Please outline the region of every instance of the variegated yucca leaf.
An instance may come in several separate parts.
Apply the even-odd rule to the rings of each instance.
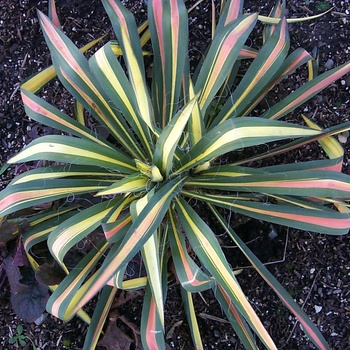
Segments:
[[[232,229],[227,226],[227,223],[217,210],[211,206],[210,207],[214,214],[228,234],[230,235],[233,241],[239,248],[250,262],[269,285],[276,293],[280,299],[285,305],[298,319],[309,338],[317,345],[319,349],[327,349],[327,342],[317,328],[306,314],[286,291],[282,286],[263,264],[259,260],[247,246]]]
[[[125,174],[131,174],[137,169],[131,159],[117,149],[113,149],[107,146],[102,146],[95,142],[78,138],[73,138],[68,136],[58,135],[51,135],[42,137],[33,141],[19,154],[11,158],[7,163],[12,164],[26,162],[36,160],[43,160],[73,164],[88,165],[92,165],[105,168]]]
[[[116,287],[105,286],[102,290],[95,308],[87,333],[85,337],[83,350],[95,349],[98,342],[110,310],[113,303],[115,299],[116,294],[118,290]]]
[[[205,58],[199,74],[195,84],[195,92],[200,93],[199,100],[199,104],[203,114],[206,111],[219,89],[224,82],[226,77],[229,73],[238,57],[240,51],[253,28],[258,17],[255,14],[243,16],[224,27],[220,31],[215,33],[216,40],[212,42],[206,58]]]
[[[185,289],[181,288],[181,292],[182,298],[183,301],[188,323],[190,327],[193,342],[195,349],[202,350],[204,349],[202,342],[201,335],[194,306],[193,298],[192,297],[192,293]]]
[[[148,0],[148,19],[138,27],[133,16],[119,0],[102,0],[117,39],[104,44],[88,59],[82,53],[102,39],[97,39],[79,50],[60,28],[54,2],[50,0],[49,18],[39,11],[39,20],[54,64],[21,84],[21,93],[26,112],[31,119],[58,130],[60,134],[39,137],[5,163],[0,173],[21,163],[28,163],[28,171],[17,175],[0,194],[0,225],[4,222],[12,223],[14,237],[24,230],[23,243],[31,265],[36,270],[40,268],[36,253],[45,243],[63,273],[62,282],[48,287],[53,292],[47,304],[48,311],[66,321],[77,315],[90,324],[83,349],[95,349],[118,290],[145,289],[140,326],[143,349],[166,349],[165,334],[166,325],[165,310],[168,281],[178,281],[195,350],[204,348],[196,313],[194,293],[208,291],[217,299],[243,346],[248,349],[258,349],[257,336],[269,350],[276,346],[240,287],[239,278],[235,276],[214,233],[201,215],[211,211],[218,224],[239,248],[288,309],[297,317],[310,340],[320,349],[328,349],[328,345],[316,327],[271,274],[240,239],[224,218],[233,212],[277,224],[334,235],[346,234],[350,226],[350,183],[348,175],[341,173],[344,150],[334,135],[350,130],[350,122],[324,128],[302,115],[307,127],[278,120],[289,113],[350,70],[349,62],[322,74],[317,74],[317,61],[302,48],[289,52],[288,23],[296,20],[285,18],[286,2],[277,0],[269,16],[245,14],[243,0],[230,0],[212,4],[212,38],[197,67],[189,58],[188,39],[189,35],[187,3],[182,0]],[[304,64],[308,70],[308,81],[259,115],[259,102],[268,97],[269,92]],[[74,114],[60,110],[36,94],[55,74],[74,98]],[[316,140],[328,158],[266,166],[263,159],[286,153]],[[258,20],[266,24],[262,48],[248,47],[248,40]],[[72,267],[66,263],[78,244],[87,243],[85,256]],[[126,273],[129,264],[136,256],[144,268],[130,278]],[[91,320],[83,308],[97,294],[99,298]],[[154,64],[145,67],[145,56]]]
[[[140,114],[142,119],[152,131],[154,128],[154,120],[153,109],[146,82],[146,77],[143,65],[143,59],[139,36],[135,20],[131,13],[125,9],[125,8],[119,0],[101,0],[111,20],[113,28],[118,38],[119,45],[121,46],[124,58],[127,64],[129,80],[133,88],[133,94],[136,99],[137,108]]]
[[[187,10],[183,2],[175,0],[165,2],[161,0],[150,1],[149,12],[149,24],[154,53],[154,65],[152,82],[153,86],[152,90],[153,94],[155,111],[155,119],[164,129],[176,113],[178,109],[183,73],[187,55],[188,27]]]
[[[232,98],[228,99],[222,110],[217,117],[213,125],[220,123],[231,117],[243,116],[247,115],[270,89],[275,76],[280,76],[278,71],[286,58],[289,48],[289,34],[287,28],[287,22],[283,18],[258,54],[235,90],[232,96]],[[250,78],[254,75],[254,79]]]
[[[262,118],[232,118],[218,125],[206,133],[197,144],[180,158],[179,163],[179,167],[175,173],[179,173],[196,166],[207,161],[223,155],[228,152],[247,147],[254,146],[278,140],[289,138],[307,136],[319,134],[319,131],[312,130],[284,122],[278,123],[270,122],[265,124]]]
[[[114,110],[110,107],[108,95],[104,94],[103,90],[91,71],[87,60],[83,55],[67,37],[53,25],[45,15],[39,12],[39,16],[40,22],[53,58],[53,61],[57,75],[68,90],[77,97],[78,101],[87,109],[91,111],[96,119],[111,132],[120,143],[132,154],[136,157],[144,158],[145,154],[141,153],[142,148],[138,144],[133,135],[128,132],[128,128],[124,119]]]
[[[162,327],[163,332],[164,330],[164,300],[161,280],[162,274],[161,270],[159,252],[161,251],[159,248],[159,242],[158,233],[156,229],[150,236],[143,246],[141,250],[142,256],[144,261],[147,272],[148,280],[148,285],[150,289],[152,296],[152,301],[155,305],[157,317]],[[144,209],[149,202],[152,196],[152,192],[149,192],[149,194],[136,201],[131,204],[131,214],[134,222]]]
[[[179,199],[176,204],[176,211],[181,221],[182,225],[191,245],[204,266],[213,276],[218,284],[223,288],[244,318],[246,319],[268,349],[277,349],[275,345],[250,304],[244,296],[239,284],[227,262],[216,238],[212,231],[187,203],[186,201]]]
[[[239,312],[236,307],[231,301],[230,297],[220,285],[216,286],[218,287],[213,288],[213,293],[214,291],[215,296],[219,302],[222,309],[225,313],[232,326],[243,345],[245,349],[258,350],[255,339],[248,324],[244,318]]]

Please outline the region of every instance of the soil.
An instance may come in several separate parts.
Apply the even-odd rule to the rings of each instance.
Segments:
[[[257,254],[318,326],[333,349],[350,350],[350,236],[327,236],[309,232],[303,232],[250,220],[236,227]],[[26,116],[20,99],[19,84],[34,73],[50,64],[50,57],[36,18],[36,8],[47,13],[47,1],[15,0],[0,0],[0,165],[16,153],[26,144],[41,134],[54,132],[36,124]],[[319,51],[319,70],[323,71],[350,60],[350,1],[302,0],[289,0],[287,4],[289,18],[309,16],[320,12],[324,6],[335,6],[329,13],[317,20],[290,25],[292,49],[300,46],[311,52]],[[280,349],[313,349],[314,347],[303,334],[299,325],[253,269],[249,267],[224,235],[220,238],[232,267],[242,267],[242,272],[237,276],[246,294]],[[0,280],[0,349],[16,349],[15,345],[9,345],[9,338],[16,334],[16,327],[23,324],[27,345],[23,348],[32,349],[28,337],[33,341],[38,349],[81,349],[87,326],[76,317],[67,324],[47,314],[40,325],[25,323],[15,315],[9,302],[10,293],[8,283]],[[107,34],[104,42],[113,38],[110,23],[99,1],[57,0],[57,7],[63,29],[79,47],[102,35]],[[297,119],[301,111],[310,116],[323,128],[349,119],[350,108],[349,99],[350,75],[335,83],[288,117]],[[195,304],[205,349],[241,349],[230,327],[210,292],[195,296]],[[171,349],[192,349],[189,331],[181,304],[181,298],[177,286],[174,282],[169,287],[166,309],[167,341]],[[211,1],[205,0],[190,15],[191,44],[189,54],[192,60],[197,61],[205,49],[211,31],[210,16]],[[135,336],[141,308],[142,291],[118,307],[118,315],[114,315],[119,327],[131,336]],[[44,93],[46,99],[68,112],[72,109],[71,98],[54,83]],[[284,82],[271,98],[282,96],[289,89],[295,89],[305,77],[305,69],[297,71],[293,78]],[[287,155],[285,161],[303,160],[322,156],[318,145],[310,145],[301,152]],[[268,14],[273,1],[245,1],[245,11]],[[146,7],[142,1],[129,0],[125,2],[140,21],[144,17]],[[343,172],[350,174],[349,162],[350,144],[346,140]],[[13,178],[13,173],[8,172],[1,176],[1,189]],[[261,43],[261,30],[252,39],[252,46]],[[7,252],[1,247],[0,264]],[[272,239],[268,237],[272,231],[278,235]],[[105,345],[99,349],[109,348]],[[118,349],[109,345],[111,349]]]

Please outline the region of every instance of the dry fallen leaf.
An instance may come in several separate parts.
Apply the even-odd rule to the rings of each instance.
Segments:
[[[130,350],[130,346],[134,341],[117,326],[115,321],[110,321],[104,336],[101,341],[99,341],[97,345],[105,347],[108,350]]]

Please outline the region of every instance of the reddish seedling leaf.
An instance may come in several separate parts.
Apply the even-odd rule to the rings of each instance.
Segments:
[[[6,221],[4,222],[2,222],[0,226],[0,247],[7,245],[5,244],[14,238],[15,238],[19,231],[19,229],[18,225],[12,222]]]
[[[24,248],[23,246],[23,242],[20,240],[19,240],[13,260],[13,265],[18,267],[23,266],[29,266],[29,262]]]
[[[47,287],[37,282],[34,277],[34,274],[30,274],[22,275],[18,267],[13,264],[13,258],[7,257],[4,261],[4,266],[10,286],[11,294],[11,302],[13,309],[19,318],[26,322],[32,322],[39,318],[45,310],[47,301],[49,296]],[[29,269],[25,268],[23,269],[26,271]]]

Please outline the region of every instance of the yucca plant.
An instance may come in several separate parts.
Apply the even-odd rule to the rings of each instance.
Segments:
[[[203,349],[192,294],[211,289],[240,340],[247,349],[258,349],[256,335],[268,349],[277,349],[273,341],[248,301],[227,261],[214,232],[189,203],[193,198],[216,218],[219,228],[227,233],[286,306],[299,320],[305,333],[319,349],[328,349],[327,343],[313,323],[234,231],[225,218],[225,210],[281,225],[334,235],[346,234],[350,225],[348,203],[350,196],[349,176],[341,173],[343,147],[331,136],[350,128],[349,123],[322,130],[306,118],[307,127],[279,120],[350,70],[350,62],[317,76],[313,59],[303,48],[289,53],[288,21],[284,16],[285,3],[278,1],[269,17],[243,13],[243,1],[222,2],[219,21],[213,27],[212,41],[193,75],[188,58],[188,10],[182,0],[148,0],[148,23],[138,28],[132,15],[118,0],[102,0],[116,34],[117,42],[107,42],[88,60],[51,19],[39,11],[39,20],[52,56],[53,66],[22,84],[21,94],[29,118],[63,131],[61,135],[45,136],[37,139],[8,161],[8,165],[44,160],[46,165],[28,171],[16,177],[0,195],[0,215],[10,220],[17,211],[50,202],[54,204],[27,219],[28,230],[23,236],[24,247],[34,269],[39,268],[33,250],[38,243],[46,242],[50,252],[67,275],[60,284],[49,286],[53,292],[47,304],[47,311],[67,322],[77,314],[90,324],[83,349],[94,349],[117,290],[145,289],[141,323],[141,336],[144,349],[164,349],[164,308],[168,281],[176,274],[195,348]],[[272,88],[303,64],[310,64],[309,81],[259,116],[252,117],[251,112]],[[243,165],[282,153],[318,140],[330,159],[255,168]],[[34,94],[55,74],[76,100],[76,116],[72,118]],[[76,266],[67,266],[65,258],[75,245],[93,232],[99,232],[99,241]],[[259,19],[265,23],[264,44],[257,50],[244,45]],[[141,257],[146,269],[146,276],[124,279],[127,265],[137,254]],[[269,152],[256,154],[248,159],[242,159],[240,150],[269,143]],[[84,124],[87,117],[92,118],[108,132],[107,140]],[[144,65],[144,54],[151,54],[153,60],[152,83],[148,85]],[[99,292],[99,299],[91,320],[82,309]],[[237,78],[241,60],[252,59],[242,78]],[[221,157],[229,153],[237,161],[227,164],[221,162]],[[152,48],[145,52],[144,45],[150,37]],[[168,269],[170,259],[176,269]]]

